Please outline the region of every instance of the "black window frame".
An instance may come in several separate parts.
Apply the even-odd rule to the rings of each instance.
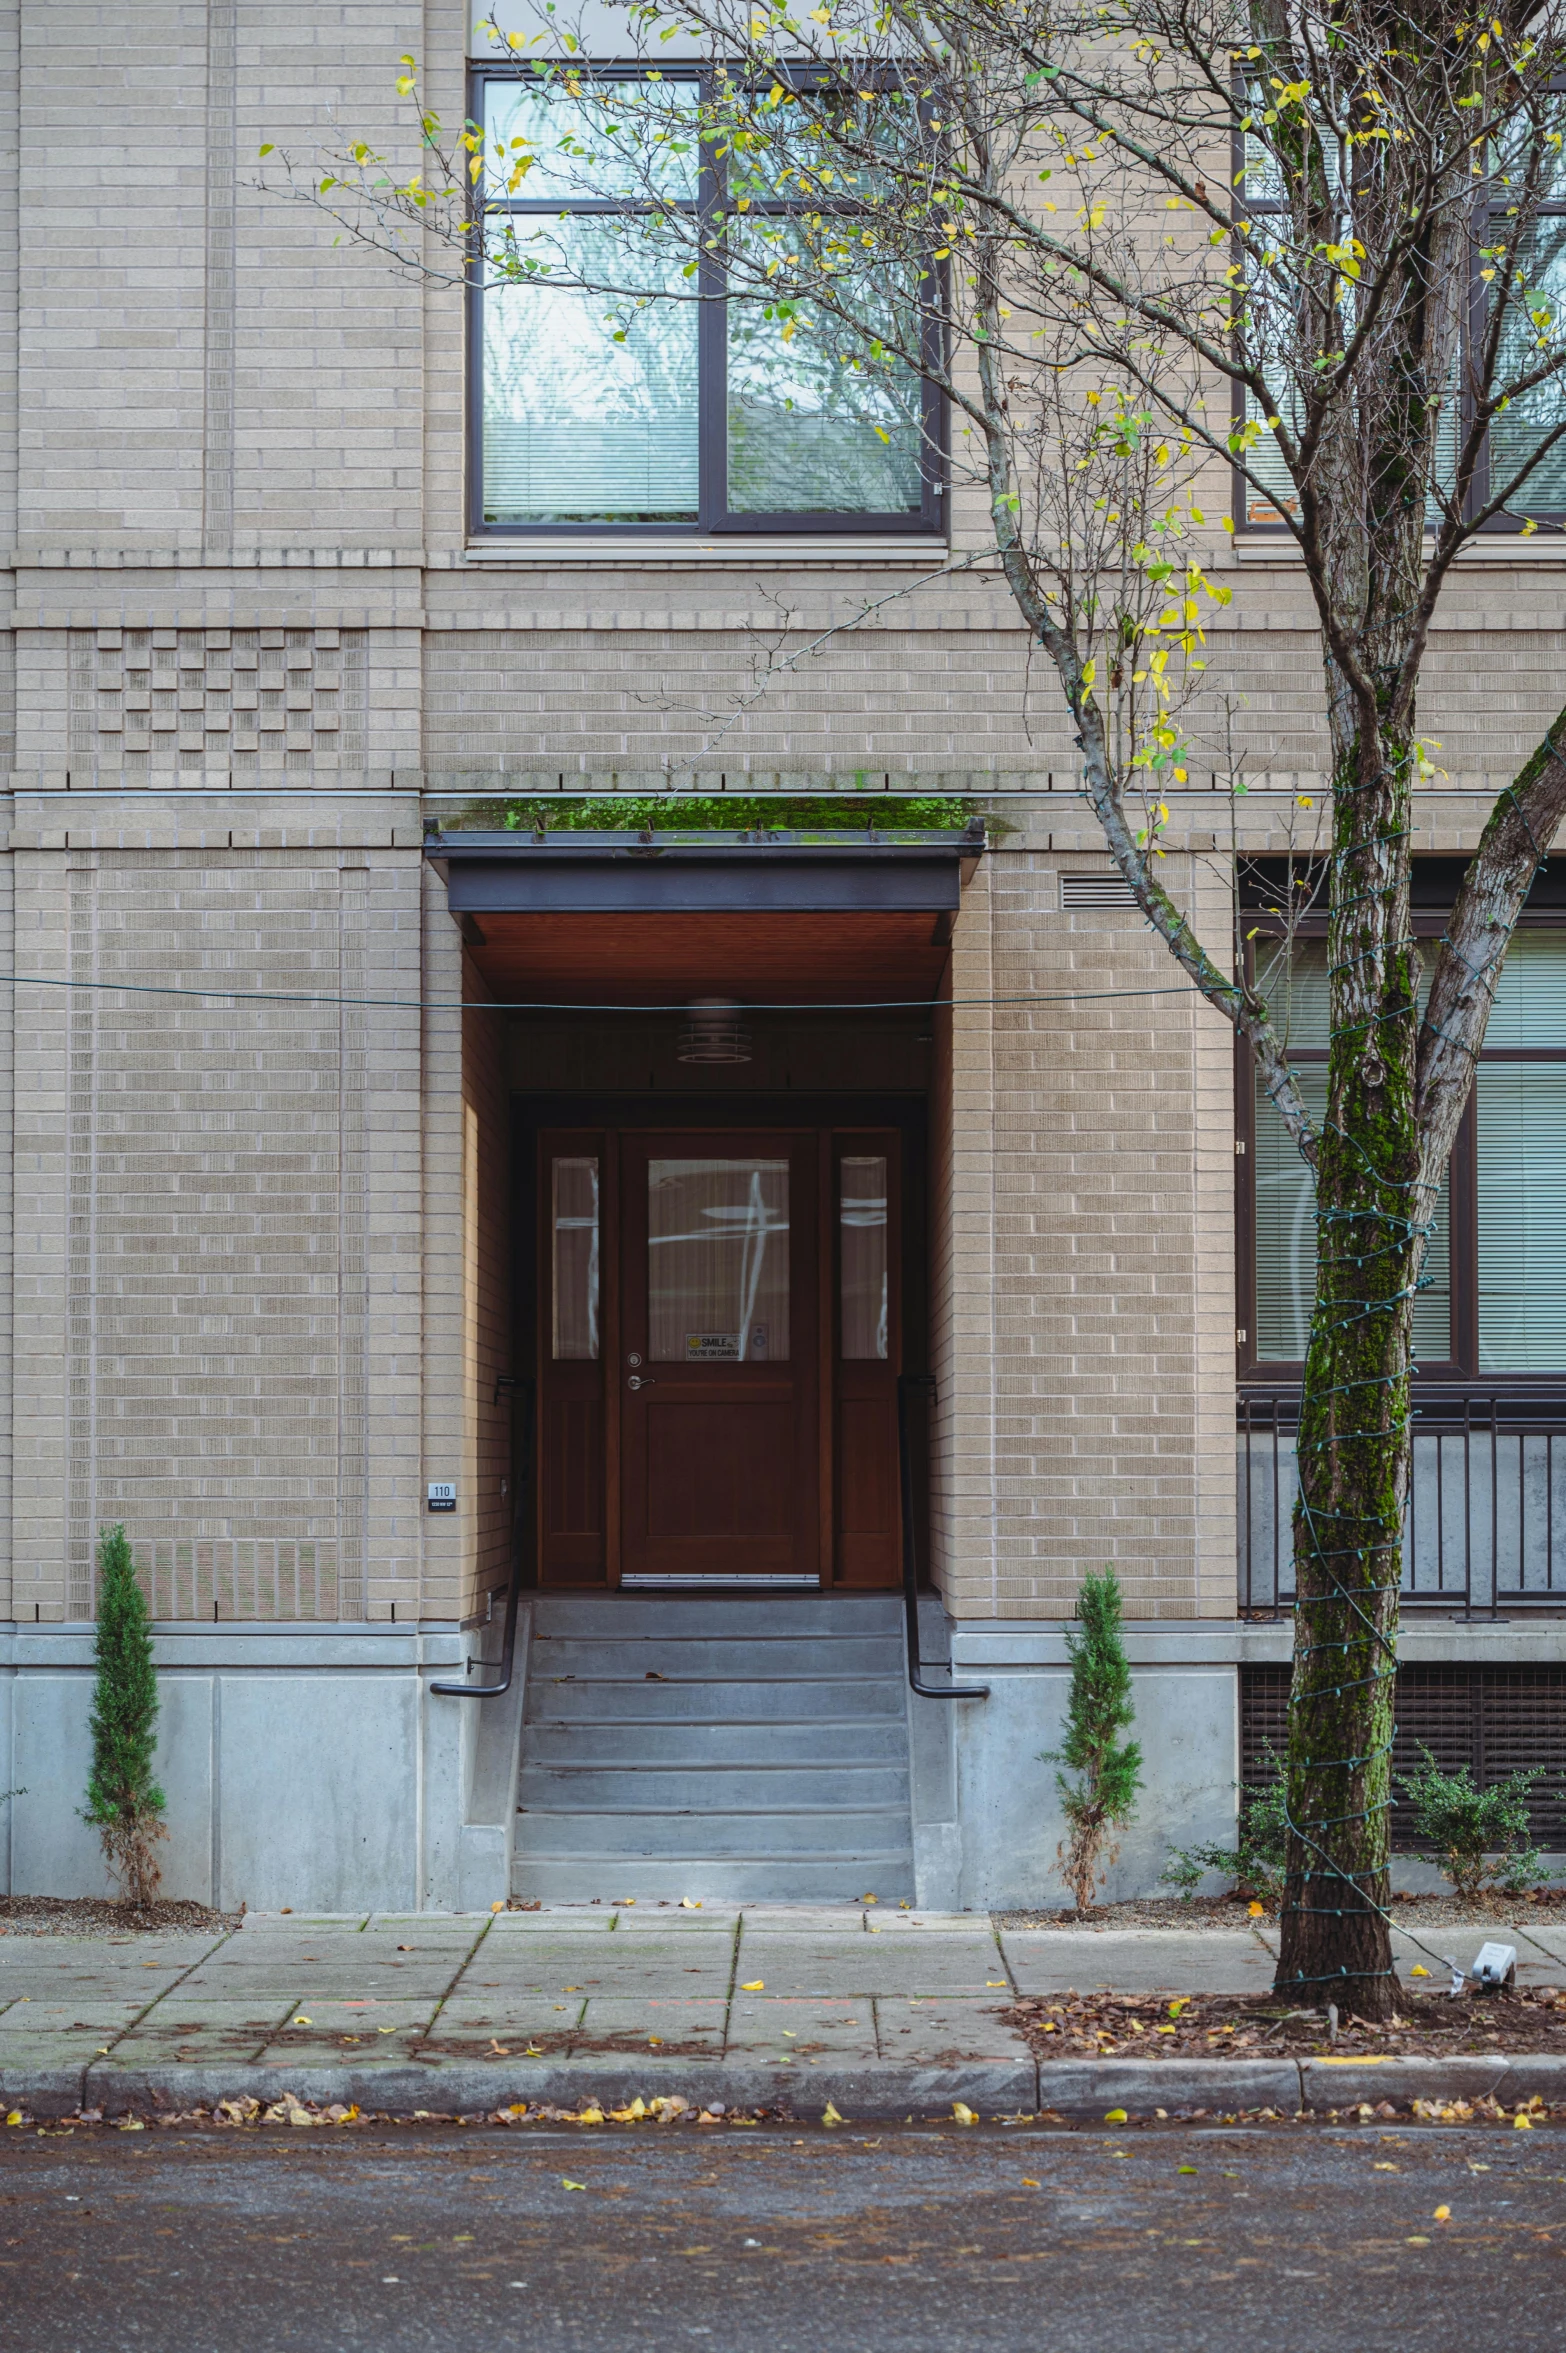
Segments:
[[[927,378],[920,377],[921,497],[918,512],[737,513],[727,505],[727,304],[720,296],[701,304],[698,313],[698,512],[695,520],[492,521],[485,516],[483,472],[483,307],[487,288],[477,269],[467,291],[467,533],[470,540],[653,540],[752,537],[836,540],[867,537],[947,538],[948,422],[946,402]],[[624,200],[556,197],[529,201],[520,197],[484,200],[483,212],[504,211],[515,217],[616,216],[634,208]],[[469,115],[481,127],[487,123],[485,96],[488,85],[535,79],[526,66],[479,66],[470,71]],[[645,80],[647,61],[583,61],[583,73],[595,82]],[[703,152],[696,195],[683,208],[698,213],[714,210],[720,196],[720,167]],[[662,83],[694,83],[704,96],[716,78],[710,65],[672,61],[656,68]],[[752,200],[748,211],[757,218],[824,209],[816,200]],[[930,306],[926,333],[937,346],[942,332],[939,300]],[[714,256],[702,261],[703,280],[722,276],[723,260]],[[938,285],[945,275],[933,258],[928,265]],[[852,214],[852,198],[837,208]]]
[[[1415,1386],[1486,1398],[1529,1395],[1566,1386],[1566,1364],[1514,1372],[1481,1371],[1479,1363],[1477,1089],[1465,1105],[1449,1167],[1450,1354],[1443,1360],[1420,1358],[1415,1367]],[[1236,1363],[1241,1389],[1278,1390],[1297,1384],[1303,1375],[1303,1360],[1263,1358],[1257,1354],[1256,1068],[1248,1047],[1237,1038],[1235,1059],[1236,1211]],[[1537,1048],[1496,1048],[1485,1044],[1478,1066],[1566,1064],[1566,1045]],[[1517,929],[1566,933],[1566,906],[1544,905],[1522,912]],[[1246,973],[1254,983],[1256,944],[1280,940],[1282,930],[1255,912],[1247,917]],[[1447,925],[1444,913],[1415,907],[1411,926],[1428,958]],[[1321,915],[1299,919],[1294,934],[1304,942],[1326,938],[1327,920]],[[1328,1050],[1290,1047],[1291,1059],[1303,1067],[1324,1066]]]
[[[1484,235],[1475,239],[1462,334],[1462,399],[1459,430],[1466,431],[1473,415],[1466,360],[1475,338],[1482,330],[1487,304],[1479,246],[1487,241],[1491,225],[1508,217],[1503,190],[1499,196],[1491,180],[1474,200],[1474,217],[1483,221]],[[1236,225],[1286,212],[1284,199],[1251,199],[1246,183],[1245,133],[1236,130],[1232,139]],[[1293,539],[1283,518],[1263,523],[1248,516],[1249,487],[1239,467],[1231,464],[1231,519],[1236,534],[1255,539]],[[1478,536],[1522,537],[1530,521],[1566,525],[1566,508],[1531,508],[1528,515],[1498,514],[1478,526]],[[1489,439],[1487,431],[1464,510],[1471,515],[1483,507],[1489,498]],[[1231,380],[1231,424],[1238,430],[1246,420],[1246,388]],[[1540,204],[1539,217],[1566,220],[1566,184],[1563,180],[1560,197]],[[1244,255],[1236,239],[1235,256],[1243,268]]]

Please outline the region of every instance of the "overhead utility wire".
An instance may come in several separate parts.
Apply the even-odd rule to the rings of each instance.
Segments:
[[[557,1012],[648,1014],[687,1014],[691,1000],[657,1004],[631,1004],[545,1000],[464,1000],[361,997],[299,991],[246,991],[215,986],[196,987],[12,973],[0,973],[0,984],[156,995],[195,999],[222,999],[231,1003],[275,1003],[418,1011]],[[931,1010],[1081,1002],[1201,994],[1191,983],[1159,988],[894,1000],[805,1000],[789,1002],[743,1001],[744,1013],[892,1010]]]

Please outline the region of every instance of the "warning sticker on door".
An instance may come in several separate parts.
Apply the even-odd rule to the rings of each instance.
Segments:
[[[741,1345],[747,1336],[737,1332],[686,1332],[685,1337],[685,1360],[690,1362],[765,1361],[769,1351],[770,1325],[758,1322],[749,1329],[748,1345]]]

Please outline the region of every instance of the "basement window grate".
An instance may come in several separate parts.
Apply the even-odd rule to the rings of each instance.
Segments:
[[[1532,1839],[1545,1851],[1566,1851],[1566,1667],[1524,1665],[1476,1668],[1457,1666],[1404,1666],[1397,1671],[1393,1779],[1420,1766],[1422,1745],[1430,1750],[1445,1773],[1469,1765],[1479,1786],[1488,1787],[1518,1769],[1543,1768],[1549,1777],[1536,1785],[1530,1813]],[[1290,1670],[1279,1665],[1241,1669],[1241,1741],[1243,1786],[1257,1789],[1270,1779],[1265,1751],[1284,1754]],[[1393,1814],[1392,1850],[1410,1854],[1420,1848],[1405,1804],[1400,1802]]]
[[[1062,911],[1116,908],[1121,909],[1135,908],[1136,902],[1128,883],[1118,871],[1062,874],[1060,883]]]

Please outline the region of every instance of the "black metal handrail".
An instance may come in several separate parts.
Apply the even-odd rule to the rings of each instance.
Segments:
[[[525,1564],[527,1527],[534,1481],[536,1433],[534,1381],[520,1376],[503,1382],[521,1402],[522,1422],[521,1443],[517,1451],[517,1492],[512,1535],[512,1571],[507,1597],[498,1681],[487,1685],[438,1681],[430,1685],[432,1693],[470,1699],[483,1699],[503,1695],[509,1690],[513,1673],[516,1628]]]
[[[989,1697],[990,1686],[930,1685],[923,1680],[918,1615],[917,1563],[915,1533],[915,1501],[908,1404],[913,1391],[933,1399],[937,1387],[933,1376],[927,1374],[902,1374],[897,1380],[897,1412],[902,1511],[902,1561],[909,1686],[916,1695],[948,1699]]]

